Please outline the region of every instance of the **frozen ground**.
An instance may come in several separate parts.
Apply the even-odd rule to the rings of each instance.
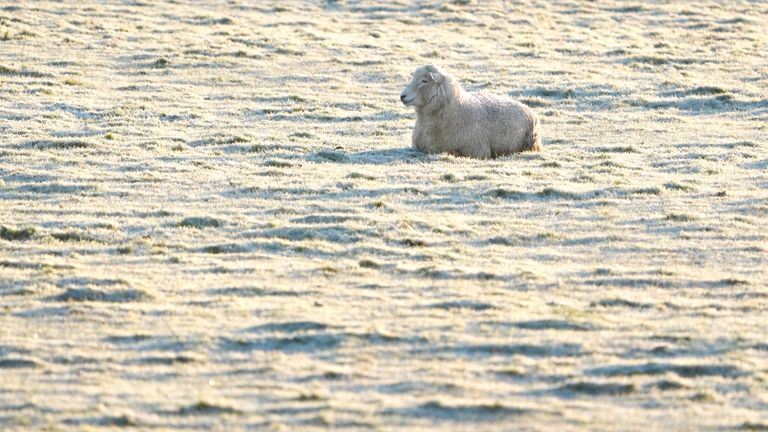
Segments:
[[[757,1],[511,1],[433,2],[147,1],[3,2],[0,14],[0,430],[74,430],[112,428],[224,430],[768,430],[768,34],[768,3]],[[412,68],[432,61],[447,67],[471,89],[513,95],[534,107],[543,119],[544,152],[484,161],[420,154],[409,149],[413,115],[397,98]]]

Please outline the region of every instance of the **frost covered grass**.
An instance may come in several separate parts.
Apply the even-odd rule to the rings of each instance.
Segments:
[[[687,430],[758,430],[766,428],[768,253],[768,75],[765,62],[768,8],[760,2],[567,2],[437,1],[219,2],[0,2],[0,249],[0,430],[140,428],[218,430],[510,430]],[[411,69],[426,62],[446,65],[469,90],[508,95],[531,105],[542,119],[543,150],[486,161],[420,153],[409,148],[414,115],[397,99]]]

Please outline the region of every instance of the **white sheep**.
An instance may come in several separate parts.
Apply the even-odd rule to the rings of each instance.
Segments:
[[[427,153],[436,153],[445,152],[460,156],[480,158],[491,158],[523,151],[540,151],[541,147],[538,118],[530,108],[512,99],[484,93],[467,93],[453,77],[434,65],[426,65],[415,69],[411,80],[403,91],[400,97],[404,105],[415,107],[417,117],[412,136],[412,143],[414,147]]]

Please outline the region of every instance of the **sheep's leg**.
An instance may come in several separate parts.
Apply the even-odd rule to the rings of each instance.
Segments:
[[[491,150],[489,146],[483,146],[481,147],[473,147],[461,149],[457,152],[459,155],[473,158],[486,159],[491,158],[492,154]]]
[[[414,129],[412,137],[412,144],[414,148],[426,153],[435,153],[439,151],[434,148],[435,146],[434,140],[428,132],[417,126]]]
[[[522,150],[541,151],[541,140],[539,132],[539,124],[538,119],[534,117],[532,124],[525,136],[524,146]]]

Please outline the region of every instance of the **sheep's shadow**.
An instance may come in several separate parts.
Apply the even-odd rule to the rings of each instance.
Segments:
[[[345,153],[346,157],[342,163],[355,164],[384,164],[402,162],[410,163],[427,162],[436,160],[437,156],[424,153],[411,147],[377,150],[373,150]]]
[[[422,152],[411,147],[379,150],[372,150],[347,153],[340,149],[328,150],[322,150],[311,154],[306,157],[307,160],[315,162],[324,162],[346,164],[355,164],[366,165],[375,164],[404,163],[418,163],[433,162],[459,156],[453,155],[447,153],[431,154]],[[541,159],[542,157],[537,153],[526,152],[521,154],[506,155],[495,157],[489,160],[503,160],[507,158],[515,157],[529,159]]]

